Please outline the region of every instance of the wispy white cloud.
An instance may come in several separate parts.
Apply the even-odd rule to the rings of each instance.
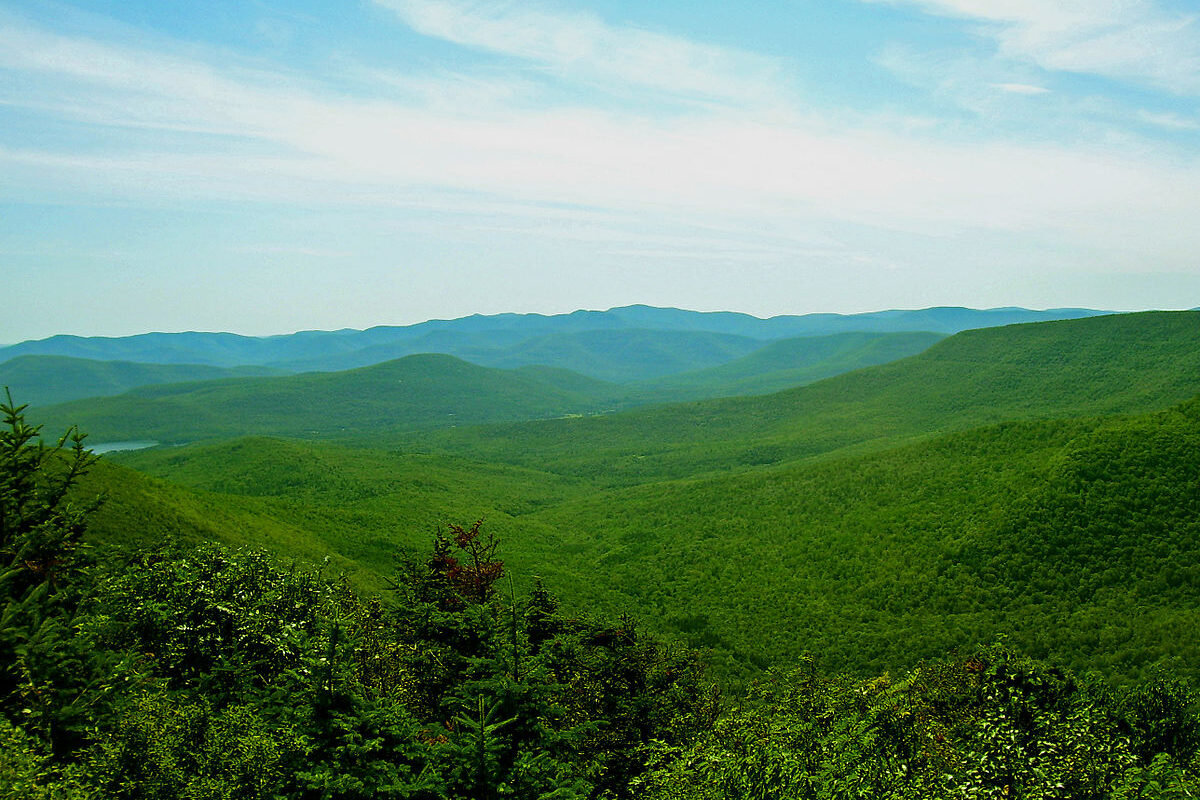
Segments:
[[[1002,54],[1012,59],[1030,62],[1044,69],[1097,75],[1151,86],[1180,94],[1200,94],[1200,14],[1168,10],[1152,0],[923,0],[869,0],[917,6],[931,13],[976,21],[981,34],[994,38]]]
[[[344,259],[352,254],[348,251],[299,245],[295,244],[251,244],[234,246],[229,248],[229,252],[238,254],[251,255],[282,256],[299,256],[318,259]]]
[[[1152,112],[1143,110],[1138,113],[1138,118],[1143,122],[1163,128],[1180,131],[1200,131],[1200,119],[1193,117],[1186,117],[1182,115],[1170,112]]]
[[[1049,93],[1050,90],[1042,86],[1020,83],[993,83],[991,86],[1004,92],[1015,94],[1035,96]]]
[[[714,99],[741,104],[771,100],[781,88],[784,75],[778,60],[743,51],[701,43],[635,27],[611,25],[592,13],[559,9],[531,2],[460,0],[374,0],[378,4],[394,11],[405,23],[422,34],[472,48],[521,59],[563,77],[605,85],[655,90],[688,98]]]
[[[0,147],[0,165],[12,177],[7,192],[58,191],[61,197],[236,200],[302,205],[413,209],[510,219],[532,234],[545,225],[536,218],[563,207],[578,208],[592,225],[625,227],[630,252],[661,249],[640,230],[734,229],[730,250],[748,258],[758,232],[851,224],[945,239],[973,230],[1030,233],[1093,247],[1133,249],[1148,239],[1175,255],[1200,245],[1188,222],[1200,214],[1200,164],[1096,147],[939,140],[917,129],[895,130],[861,124],[815,123],[802,111],[716,103],[663,115],[576,103],[535,109],[506,103],[502,76],[445,75],[448,92],[436,101],[438,75],[416,79],[425,89],[395,95],[396,83],[380,82],[375,93],[350,96],[284,75],[222,65],[219,58],[190,57],[9,24],[0,30],[0,67],[16,78],[2,91],[9,106],[89,126],[176,133],[169,147],[130,142],[77,151],[32,143]],[[671,68],[656,73],[640,50],[659,43],[657,34],[518,7],[389,0],[426,32],[569,70],[582,63],[585,72],[687,95],[713,85],[730,95],[760,67],[679,39],[663,42]],[[464,86],[481,86],[488,102],[472,103],[473,88],[461,93],[461,102],[445,101]],[[493,21],[474,30],[468,21]]]

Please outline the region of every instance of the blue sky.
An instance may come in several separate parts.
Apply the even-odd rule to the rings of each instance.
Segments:
[[[502,311],[558,312],[636,303],[772,314],[956,305],[1134,309],[1200,307],[1200,5],[1160,0],[835,0],[749,3],[594,0],[386,0],[334,2],[243,1],[0,2],[0,256],[5,284],[0,343],[63,333],[121,335],[154,330],[226,330],[254,334],[390,324]]]

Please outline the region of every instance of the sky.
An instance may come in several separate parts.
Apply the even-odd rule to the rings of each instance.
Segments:
[[[1200,2],[1172,0],[654,0],[204,0],[0,2],[0,344],[64,333],[117,336],[151,331],[222,330],[254,335],[391,324],[501,312],[557,313],[638,303],[770,315],[936,306],[1135,309],[1200,307]]]

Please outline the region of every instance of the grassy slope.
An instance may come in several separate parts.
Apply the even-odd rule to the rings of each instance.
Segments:
[[[64,404],[34,412],[53,427],[77,424],[97,441],[113,439],[152,439],[173,442],[263,434],[326,438],[361,432],[371,435],[430,427],[555,416],[589,410],[599,401],[584,391],[590,387],[571,377],[567,389],[555,385],[553,371],[535,373],[495,370],[471,365],[448,356],[422,355],[340,373],[314,373],[273,378],[256,378],[146,387],[120,396]]]
[[[367,584],[378,585],[378,577],[365,569],[348,554],[331,547],[311,525],[297,524],[294,501],[283,506],[252,498],[242,498],[199,491],[153,478],[105,459],[92,469],[78,491],[83,498],[103,497],[103,503],[91,518],[87,538],[89,543],[103,547],[151,547],[164,544],[190,545],[206,541],[216,541],[235,546],[267,547],[285,556],[318,563],[328,557],[337,569],[364,577]]]
[[[1162,408],[1200,393],[1200,312],[1151,312],[967,331],[944,340],[917,356],[831,378],[808,386],[761,397],[740,397],[635,410],[606,416],[462,429],[399,438],[396,443],[409,448],[463,454],[598,479],[618,485],[789,461],[853,447],[871,447],[1011,419],[1033,419],[1082,414],[1137,412]]]
[[[280,370],[264,367],[243,367],[227,368],[195,364],[152,364],[121,361],[99,361],[61,356],[19,356],[0,364],[0,386],[8,386],[16,401],[38,407],[89,397],[117,395],[134,388],[148,385],[283,374]]]

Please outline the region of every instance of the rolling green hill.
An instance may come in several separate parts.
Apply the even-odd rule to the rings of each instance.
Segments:
[[[415,356],[346,372],[152,386],[47,410],[51,430],[78,420],[98,438],[162,438],[182,430],[206,441],[107,456],[86,477],[80,496],[107,495],[86,533],[97,557],[83,573],[41,546],[76,523],[52,491],[57,455],[36,478],[25,471],[43,455],[37,444],[10,452],[4,495],[13,541],[5,628],[11,665],[0,760],[19,794],[102,794],[151,774],[178,796],[313,778],[296,796],[333,785],[395,787],[393,767],[438,758],[448,795],[484,796],[503,741],[530,741],[506,775],[540,770],[534,797],[571,792],[624,769],[598,796],[833,794],[928,796],[1191,796],[1200,759],[1200,640],[1200,312],[1125,315],[967,331],[909,357],[779,392],[568,418],[567,408],[601,412],[628,399],[627,388],[548,365],[498,371],[443,356]],[[761,385],[863,358],[905,340],[858,336],[770,344],[738,362],[675,379],[675,392]],[[479,520],[500,539],[505,580],[489,551],[472,563],[452,544],[430,559],[434,530]],[[761,677],[744,708],[718,710],[690,652],[655,641],[657,632],[699,649],[729,691]],[[274,555],[206,549],[122,556],[143,544],[212,542],[267,547]],[[225,438],[250,429],[282,436]],[[1088,678],[1029,660],[1048,659]]]
[[[134,388],[146,385],[257,376],[282,375],[283,371],[273,368],[254,366],[226,368],[194,364],[154,364],[120,361],[99,361],[61,356],[18,356],[0,364],[0,387],[7,386],[15,398],[35,406],[44,406],[88,397],[117,395]]]
[[[944,337],[940,334],[921,332],[901,333],[850,333],[788,339],[773,342],[739,359],[706,369],[668,375],[630,387],[636,396],[666,402],[672,402],[719,397],[770,393],[806,384],[865,367],[891,362],[923,351]]]
[[[773,395],[661,407],[598,417],[481,427],[395,438],[409,447],[395,451],[259,438],[123,454],[118,461],[187,487],[187,504],[215,503],[239,536],[264,538],[281,553],[333,553],[367,575],[386,575],[397,553],[418,548],[436,524],[482,519],[504,542],[504,558],[527,575],[540,574],[571,609],[636,613],[663,630],[709,650],[718,673],[738,681],[811,650],[830,668],[864,674],[906,668],[917,660],[1003,636],[1024,651],[1122,680],[1144,675],[1159,658],[1178,658],[1191,675],[1200,653],[1190,633],[1200,606],[1200,463],[1200,398],[1200,314],[1174,311],[971,331],[946,339],[919,355]],[[470,377],[490,371],[446,360]],[[240,528],[234,510],[264,521]]]
[[[0,376],[8,365],[42,364],[37,393],[44,395],[73,390],[93,395],[99,376],[114,374],[152,378],[127,395],[38,409],[36,413],[56,425],[77,424],[92,432],[93,440],[134,439],[170,442],[261,434],[326,438],[368,436],[416,429],[604,412],[636,405],[778,385],[792,385],[820,375],[846,371],[864,363],[900,357],[936,339],[936,334],[850,335],[767,344],[741,337],[637,331],[614,331],[540,338],[512,363],[536,361],[591,364],[590,372],[617,375],[624,367],[644,375],[677,369],[681,364],[728,360],[736,351],[753,350],[753,354],[713,373],[692,373],[676,383],[653,384],[654,390],[619,385],[556,366],[526,365],[511,370],[482,368],[448,356],[420,355],[345,372],[280,376],[268,380],[183,382],[188,376],[257,369],[92,362],[48,356],[22,357],[0,365]],[[334,418],[323,402],[343,404],[344,411]],[[13,396],[25,402],[26,392],[16,391]],[[64,385],[70,376],[78,376],[78,383]]]
[[[1004,635],[1024,651],[1130,678],[1166,655],[1196,665],[1200,651],[1186,632],[1200,610],[1200,472],[1200,402],[1179,409],[1141,417],[1014,423],[951,435],[881,453],[598,493],[537,513],[539,523],[593,530],[595,541],[572,557],[589,564],[598,581],[628,597],[628,608],[650,609],[696,643],[714,648],[716,661],[732,671],[749,654],[766,663],[786,663],[807,649],[839,668],[867,673],[899,668],[922,658]]]
[[[1149,312],[967,331],[943,340],[916,356],[834,377],[808,386],[759,397],[739,397],[642,409],[601,416],[435,432],[396,438],[396,445],[425,451],[470,454],[473,458],[527,465],[571,475],[592,476],[614,485],[782,462],[826,454],[848,447],[874,447],[922,436],[1008,420],[1156,410],[1193,396],[1200,388],[1200,312]]]
[[[159,480],[104,459],[96,465],[78,490],[83,497],[103,496],[104,501],[90,519],[88,538],[92,544],[122,548],[151,547],[169,543],[188,545],[212,541],[238,546],[254,545],[269,548],[284,555],[318,563],[328,556],[344,569],[360,572],[362,567],[329,547],[313,529],[289,524],[281,510],[255,499],[208,493]]]
[[[76,790],[84,778],[103,789],[149,770],[209,791],[230,760],[226,750],[271,749],[277,727],[295,738],[293,762],[268,774],[290,776],[313,763],[305,743],[326,737],[356,749],[334,763],[378,767],[431,749],[429,732],[467,733],[447,754],[475,753],[489,718],[487,699],[504,690],[539,701],[530,709],[602,738],[620,722],[642,732],[649,716],[670,736],[684,717],[658,712],[668,703],[705,712],[678,742],[659,740],[657,731],[621,739],[614,752],[655,756],[630,797],[649,783],[661,799],[713,783],[770,794],[784,775],[790,792],[812,787],[808,763],[833,793],[885,794],[916,769],[904,797],[963,796],[981,784],[976,764],[998,764],[994,795],[1095,796],[1184,796],[1192,789],[1197,742],[1195,621],[1200,593],[1200,401],[1200,397],[1158,413],[1006,423],[942,436],[884,451],[598,493],[583,484],[529,471],[304,442],[251,439],[127,456],[209,489],[181,489],[108,464],[95,469],[84,492],[107,488],[110,503],[92,526],[93,541],[116,545],[158,537],[258,541],[301,560],[332,556],[320,577],[260,555],[211,549],[110,560],[82,575],[80,613],[9,616],[51,643],[53,657],[18,661],[39,668],[40,686],[70,690],[64,720],[85,706],[90,735],[104,735],[118,761],[88,760],[71,772],[50,768],[39,739],[4,718],[5,763],[17,786]],[[547,594],[500,593],[494,604],[466,605],[464,595],[421,594],[446,568],[436,560],[387,592],[356,596],[329,574],[348,569],[361,589],[380,586],[395,554],[419,539],[402,509],[455,497],[504,498],[533,491],[542,502],[514,513],[492,510],[506,528],[506,560],[514,571],[546,564],[545,582],[563,595],[564,613]],[[716,720],[715,694],[697,680],[691,654],[660,645],[629,617],[576,617],[624,608],[708,651],[720,676],[747,677],[751,665],[799,665],[759,683],[746,706]],[[1012,654],[1008,646],[976,647],[1000,634],[1015,648],[1138,685],[1115,689]],[[595,752],[549,736],[536,754]],[[481,691],[474,731],[459,690]],[[405,738],[361,720],[401,720]],[[338,703],[334,738],[323,699],[332,695]],[[895,671],[956,645],[959,654]],[[597,760],[579,774],[605,774]],[[319,600],[325,617],[304,616]],[[262,786],[256,761],[245,773]],[[381,711],[378,697],[403,700]],[[379,598],[400,597],[393,613]]]
[[[256,440],[125,454],[121,462],[189,486],[212,502],[248,503],[282,525],[304,532],[307,552],[323,547],[370,572],[386,574],[397,552],[420,547],[433,525],[482,518],[504,540],[503,557],[524,574],[540,574],[571,608],[617,613],[635,611],[661,629],[707,649],[719,674],[743,681],[762,666],[792,662],[804,651],[816,652],[828,667],[864,674],[904,668],[923,658],[1004,636],[1026,652],[1126,679],[1142,674],[1163,656],[1200,664],[1200,647],[1187,632],[1200,610],[1200,398],[1171,410],[1129,417],[1093,417],[1004,423],[874,452],[610,490],[532,470],[302,442]],[[271,545],[287,553],[287,534],[274,533]]]
[[[428,551],[435,530],[484,518],[489,529],[509,543],[504,556],[528,582],[536,574],[568,587],[581,581],[568,562],[543,562],[537,555],[571,537],[531,521],[529,514],[590,492],[586,483],[532,470],[452,458],[400,454],[320,443],[253,437],[224,442],[124,453],[104,459],[110,469],[95,479],[95,486],[108,486],[110,497],[91,528],[100,541],[121,541],[131,531],[150,529],[157,538],[176,526],[190,539],[209,538],[235,544],[259,544],[284,555],[318,561],[328,555],[366,584],[383,585],[401,557]]]
[[[560,367],[604,380],[623,383],[722,364],[746,355],[762,347],[763,341],[748,337],[714,333],[633,329],[592,331],[539,336],[503,350],[463,351],[462,358],[488,366],[509,368],[530,364]]]
[[[238,379],[144,387],[116,397],[91,399],[35,410],[34,417],[54,428],[77,424],[97,442],[116,439],[151,439],[163,442],[179,442],[260,434],[321,438],[391,433],[416,429],[555,416],[590,411],[600,400],[583,391],[600,385],[552,370],[526,372],[489,369],[441,355],[420,355],[340,373],[309,373],[295,376]],[[554,384],[561,377],[568,388]]]

